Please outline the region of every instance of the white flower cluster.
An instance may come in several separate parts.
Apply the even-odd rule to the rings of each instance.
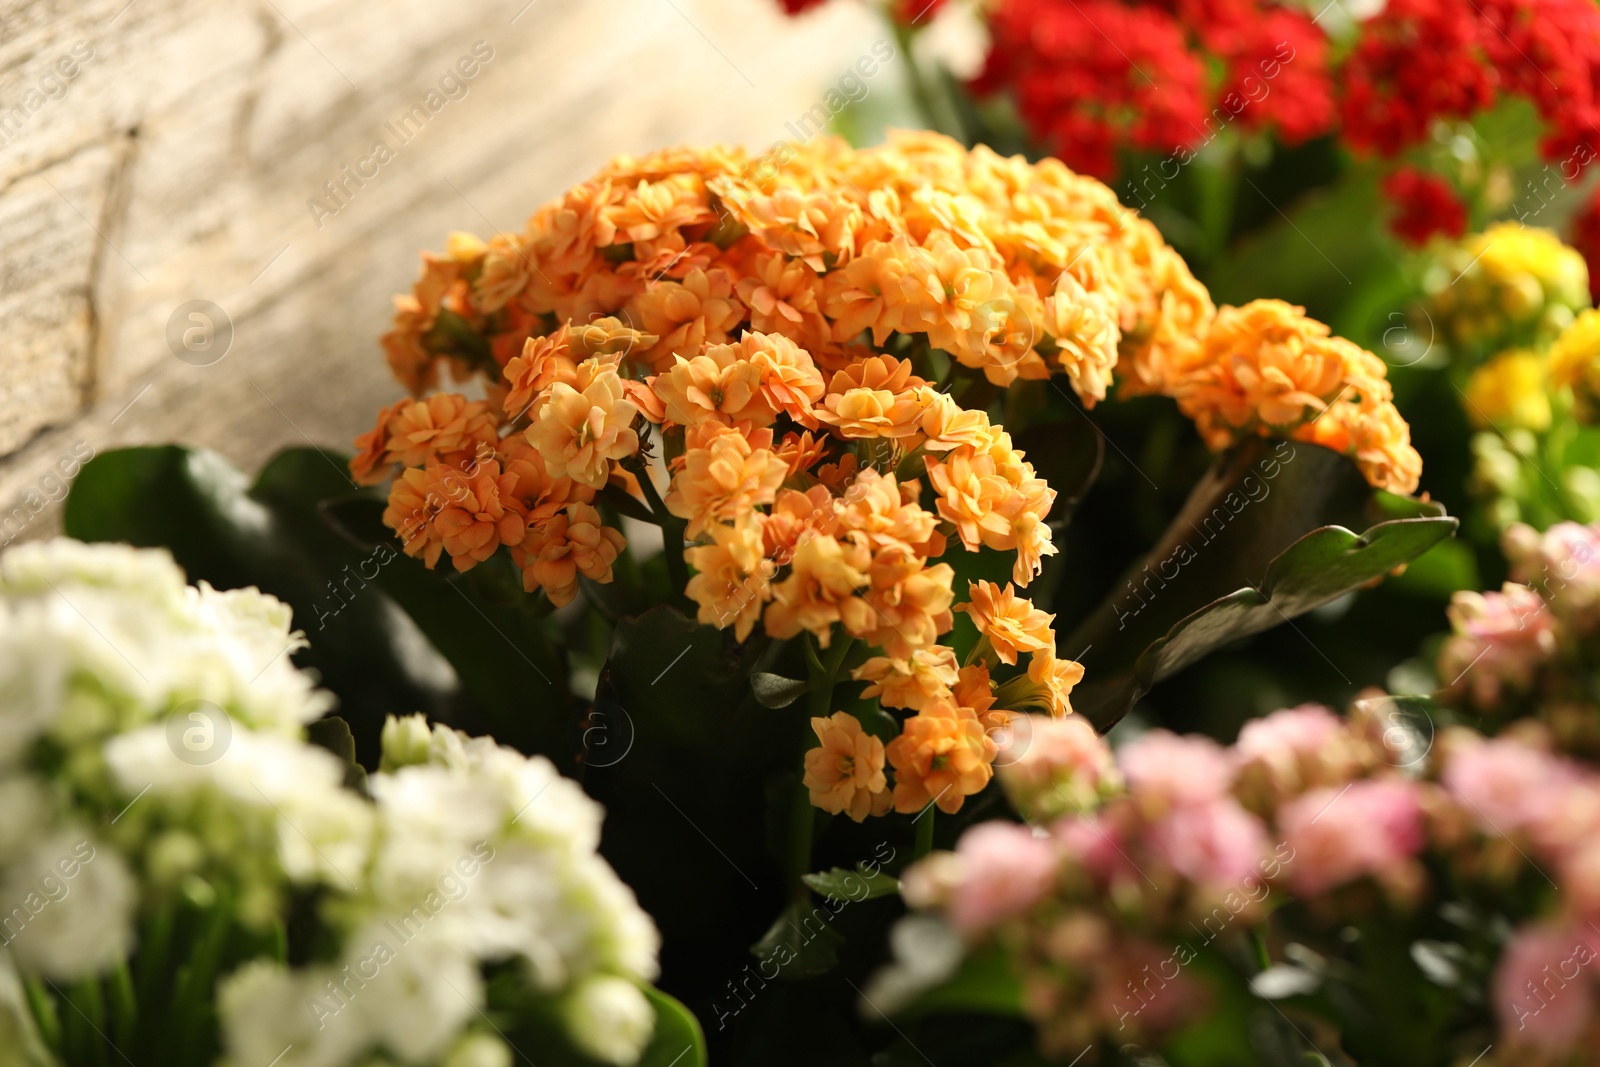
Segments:
[[[389,720],[383,735],[383,770],[369,779],[377,816],[371,854],[361,871],[359,892],[337,895],[326,911],[344,933],[342,954],[331,962],[295,969],[260,962],[231,977],[220,996],[231,1064],[279,1062],[280,1067],[326,1067],[354,1063],[377,1048],[410,1063],[510,1064],[510,1053],[491,1036],[465,1033],[485,1005],[481,965],[516,960],[529,986],[557,1007],[574,1042],[591,1057],[613,1064],[635,1063],[654,1029],[654,1011],[638,985],[655,977],[658,933],[629,890],[597,854],[601,810],[545,759],[525,757],[486,738],[472,738],[415,716]]]
[[[0,935],[20,969],[64,981],[99,972],[123,959],[131,949],[141,867],[153,857],[182,868],[201,868],[218,848],[193,838],[177,848],[141,795],[148,785],[156,793],[187,771],[206,769],[179,760],[166,740],[171,717],[188,713],[177,728],[199,729],[222,749],[216,728],[301,751],[300,726],[324,713],[332,703],[287,658],[304,640],[290,631],[288,606],[253,591],[221,593],[204,584],[193,589],[167,553],[62,540],[16,547],[0,558],[0,807],[8,816],[0,825]],[[339,784],[341,768],[327,753],[308,750],[292,775]],[[195,759],[211,759],[211,752],[180,750]],[[265,809],[268,802],[252,792],[249,803]]]
[[[68,981],[104,972],[135,950],[135,916],[159,908],[180,890],[190,902],[224,892],[240,923],[256,927],[281,917],[290,891],[312,891],[342,953],[336,961],[290,969],[274,962],[251,963],[221,980],[218,1003],[229,1061],[240,1065],[442,1064],[446,1067],[504,1067],[511,1055],[498,1036],[482,1033],[485,965],[510,963],[589,1055],[618,1065],[635,1062],[654,1028],[654,1011],[639,986],[655,976],[658,935],[632,895],[597,854],[601,810],[548,762],[441,728],[430,732],[420,716],[391,721],[384,735],[384,771],[370,778],[371,799],[345,788],[342,762],[304,740],[303,728],[333,705],[288,658],[304,643],[286,605],[257,591],[192,588],[166,552],[60,541],[16,547],[0,558],[0,812],[0,993],[0,1048],[34,1048],[40,1041],[20,991],[21,975]]]

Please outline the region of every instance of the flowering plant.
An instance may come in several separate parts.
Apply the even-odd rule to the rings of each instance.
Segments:
[[[15,548],[0,558],[0,683],[7,695],[0,746],[0,791],[10,815],[0,848],[4,951],[0,956],[0,1061],[37,1067],[123,1060],[180,1064],[509,1064],[517,1042],[531,1042],[574,1063],[661,1063],[699,1047],[694,1024],[675,1002],[645,985],[657,973],[657,930],[596,851],[600,809],[548,762],[414,718],[388,720],[382,735],[382,769],[368,776],[353,762],[350,732],[324,716],[334,702],[286,657],[305,644],[284,603],[255,591],[189,587],[166,552],[60,541]]]
[[[1159,682],[1217,648],[1370,586],[1450,535],[1455,523],[1415,491],[1422,470],[1379,358],[1280,300],[1217,308],[1178,254],[1104,185],[1051,159],[1032,164],[931,134],[902,133],[869,150],[826,138],[753,157],[737,149],[677,149],[616,161],[536,212],[519,234],[453,235],[397,307],[384,350],[410,396],[384,409],[347,462],[314,449],[285,452],[252,485],[212,456],[169,448],[108,453],[80,474],[68,506],[67,529],[78,536],[170,544],[195,574],[256,581],[292,602],[314,635],[305,661],[323,670],[369,766],[395,762],[378,726],[397,703],[558,762],[608,807],[602,851],[663,930],[663,982],[705,1021],[714,1046],[752,1059],[844,1029],[862,1049],[884,1041],[843,1006],[872,954],[904,863],[1002,804],[993,774],[1027,749],[1028,709],[1109,728]],[[1086,511],[1102,485],[1119,494],[1154,473],[1170,486],[1147,497],[1157,519],[1129,538],[1115,507]],[[834,1028],[811,1038],[765,1024],[822,996]],[[1146,437],[1137,463],[1102,430],[1102,420]],[[1109,536],[1102,569],[1063,558]],[[181,501],[166,520],[152,516],[149,499]]]
[[[1025,825],[991,821],[967,831],[954,851],[935,853],[903,875],[904,894],[923,914],[903,922],[901,957],[866,990],[876,1003],[916,1015],[918,1003],[1014,1011],[1033,1019],[1042,1049],[1065,1060],[1099,1049],[1142,1049],[1174,1063],[1209,1062],[1208,1051],[1253,1049],[1263,1062],[1292,1062],[1313,1053],[1332,1063],[1579,1063],[1595,1047],[1597,930],[1594,823],[1600,778],[1593,677],[1600,530],[1567,522],[1541,534],[1519,524],[1504,539],[1516,579],[1499,592],[1457,594],[1429,696],[1363,695],[1342,719],[1324,706],[1303,705],[1248,722],[1232,746],[1154,729],[1112,750],[1078,719],[1036,722],[1030,750],[998,773]]]

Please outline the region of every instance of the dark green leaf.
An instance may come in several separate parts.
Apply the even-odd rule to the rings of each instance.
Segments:
[[[802,880],[814,891],[832,899],[858,902],[896,894],[900,888],[898,880],[881,871],[867,872],[861,869],[851,870],[835,867],[826,871],[804,875]]]
[[[769,709],[777,709],[789,706],[802,695],[810,690],[811,685],[809,681],[801,679],[793,679],[772,673],[758,672],[751,676],[751,689],[758,703]]]
[[[656,1030],[638,1062],[639,1067],[704,1067],[708,1062],[708,1054],[704,1037],[699,1022],[682,1004],[672,997],[652,987],[645,987],[644,991],[656,1012]]]
[[[332,753],[345,763],[345,783],[347,787],[364,792],[366,784],[366,772],[358,761],[356,741],[347,722],[338,716],[329,716],[307,725],[306,730],[307,741]]]
[[[950,979],[919,997],[906,1011],[912,1016],[953,1011],[1003,1015],[1022,1015],[1022,990],[1008,954],[998,947],[991,946],[968,954]]]
[[[784,910],[752,950],[759,959],[775,963],[780,976],[789,980],[800,980],[824,974],[838,964],[838,949],[845,939],[831,924],[832,914],[825,906],[813,906],[807,901],[796,901]]]
[[[1452,535],[1458,523],[1435,505],[1370,490],[1360,472],[1346,458],[1319,446],[1262,439],[1243,444],[1222,455],[1197,486],[1159,544],[1129,572],[1098,609],[1063,642],[1063,653],[1083,660],[1087,677],[1073,694],[1073,704],[1103,730],[1116,723],[1151,686],[1221,646],[1269,628],[1371,583]]]

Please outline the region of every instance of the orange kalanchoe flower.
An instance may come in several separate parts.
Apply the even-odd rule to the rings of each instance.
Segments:
[[[885,747],[882,741],[865,732],[856,718],[844,712],[835,712],[829,718],[814,717],[809,721],[821,745],[806,752],[804,782],[813,805],[832,814],[846,813],[853,821],[861,822],[870,814],[881,814],[887,811],[891,799],[884,770]]]
[[[943,646],[915,650],[908,659],[896,659],[883,656],[870,658],[851,673],[852,680],[871,682],[861,693],[863,699],[878,697],[882,706],[918,710],[937,700],[950,699],[951,689],[959,678],[954,649]]]
[[[423,466],[433,463],[456,464],[475,455],[480,444],[497,445],[499,418],[483,401],[471,401],[459,394],[439,393],[422,400],[403,400],[381,413],[379,429],[386,429],[384,462],[409,467]],[[365,437],[362,442],[363,456],[375,451],[376,441]]]
[[[777,568],[764,555],[763,516],[753,512],[734,524],[715,523],[707,529],[712,543],[689,548],[685,554],[686,561],[698,572],[688,581],[685,594],[699,606],[698,621],[721,628],[732,626],[739,641],[746,640],[761,616],[762,609],[771,596],[770,575]]]
[[[950,812],[989,781],[996,747],[989,736],[1027,707],[1065,716],[1083,667],[1055,656],[1052,617],[1018,595],[1056,551],[1049,522],[1056,495],[992,413],[1033,407],[973,400],[1020,380],[1061,377],[1086,407],[1110,394],[1171,396],[1216,450],[1257,434],[1314,442],[1348,455],[1372,484],[1409,493],[1421,470],[1378,360],[1287,304],[1265,300],[1219,311],[1179,256],[1106,186],[1048,159],[1033,163],[927,133],[895,133],[882,145],[858,151],[831,137],[791,146],[781,167],[766,166],[736,148],[675,149],[621,158],[536,211],[522,231],[485,240],[455,233],[443,255],[430,255],[383,341],[395,374],[418,397],[451,375],[483,378],[483,400],[443,393],[390,405],[358,442],[352,477],[371,485],[396,472],[383,518],[430,568],[446,555],[463,571],[506,548],[529,589],[566,605],[587,579],[606,583],[626,540],[602,518],[619,513],[655,522],[667,537],[666,570],[698,608],[697,619],[748,641],[759,623],[773,639],[862,640],[869,648],[853,677],[885,707],[916,711],[886,748],[846,714],[813,721],[821,745],[807,757],[807,783],[816,805],[860,819],[891,804],[884,760],[894,767],[893,806],[911,812],[933,802]],[[1014,553],[1010,585],[976,582],[956,607],[950,551]],[[956,610],[967,612],[983,635],[974,661],[961,669],[945,644]]]
[[[902,438],[917,433],[922,407],[917,391],[927,382],[912,375],[910,363],[891,356],[873,356],[854,366],[837,372],[828,384],[823,405],[815,410],[816,418],[844,438]]]
[[[762,374],[733,344],[707,345],[701,354],[687,360],[679,354],[669,369],[650,380],[651,388],[662,402],[667,420],[686,426],[696,426],[703,422],[714,421],[725,425],[746,424],[765,426],[771,423],[775,414],[760,390]]]
[[[886,746],[886,755],[895,772],[894,809],[905,814],[919,812],[931,803],[948,814],[961,809],[966,797],[981,791],[993,777],[992,763],[997,751],[996,743],[987,735],[974,711],[940,700],[905,721],[902,733]]]
[[[470,475],[442,465],[429,466],[427,485],[446,501],[434,519],[434,526],[458,571],[465,571],[489,558],[502,545],[513,547],[522,542],[526,528],[526,521],[515,493],[519,475],[513,472],[502,473],[498,461],[492,459],[478,465]]]
[[[521,545],[513,549],[512,558],[522,571],[524,588],[530,593],[542,588],[558,608],[568,603],[577,595],[579,574],[602,583],[612,581],[612,566],[625,543],[620,532],[603,526],[598,512],[588,503],[574,503],[566,506],[562,512],[530,530]]]
[[[1008,584],[1002,591],[995,583],[983,580],[969,584],[969,603],[958,605],[955,610],[967,613],[1000,660],[1014,666],[1020,652],[1037,652],[1054,648],[1054,635],[1050,628],[1055,616],[1035,608],[1028,599],[1015,596],[1014,587]]]
[[[610,472],[610,461],[626,458],[638,451],[639,438],[631,426],[639,408],[626,397],[615,368],[601,367],[595,359],[578,366],[580,390],[560,380],[550,387],[548,400],[527,432],[527,440],[540,452],[551,475],[571,477],[575,482],[597,489],[604,487]],[[586,384],[582,381],[588,368],[593,369]]]
[[[773,602],[767,606],[763,623],[768,634],[781,639],[797,636],[802,630],[811,632],[824,649],[831,643],[833,624],[842,622],[850,634],[870,633],[876,622],[873,609],[859,594],[869,586],[868,572],[872,563],[870,548],[860,538],[841,541],[831,536],[817,535],[803,539],[794,553],[789,576],[773,587]]]
[[[690,432],[682,469],[675,475],[665,503],[672,514],[688,520],[687,535],[695,538],[713,521],[736,521],[752,512],[757,505],[771,504],[787,472],[787,465],[769,448],[756,448],[742,431],[713,422],[705,422]]]

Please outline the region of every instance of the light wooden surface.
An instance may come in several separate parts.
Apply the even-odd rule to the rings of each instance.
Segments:
[[[171,440],[215,448],[250,471],[280,447],[309,442],[344,445],[401,391],[388,376],[377,341],[389,318],[391,294],[410,287],[421,248],[440,248],[449,229],[514,230],[540,202],[596,169],[610,154],[697,140],[768,146],[886,31],[863,5],[840,0],[799,21],[783,19],[774,0],[254,0],[0,0],[0,359],[0,543],[56,531],[57,465],[86,450]],[[181,303],[211,300],[232,319],[233,343],[220,362],[199,367],[176,359],[167,343],[168,321]],[[388,131],[479,43],[493,53],[471,79],[447,83],[442,105],[405,145]],[[306,202],[367,157],[381,137],[395,152],[333,215],[316,219]],[[904,67],[889,63],[869,91],[900,94]]]

